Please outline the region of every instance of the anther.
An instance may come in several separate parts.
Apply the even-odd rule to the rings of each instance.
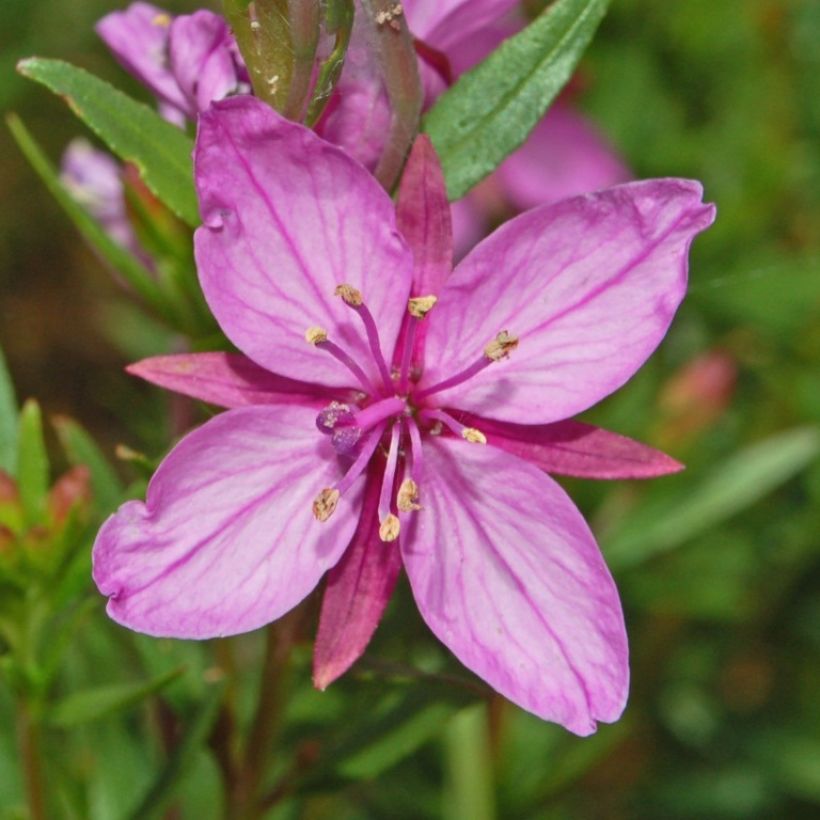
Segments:
[[[511,336],[506,330],[502,330],[484,349],[484,355],[491,361],[497,361],[508,356],[514,350],[518,347],[519,341],[518,337]]]
[[[380,540],[387,543],[395,541],[398,537],[400,532],[400,521],[398,517],[391,512],[381,523],[379,529],[379,534]]]
[[[310,326],[305,333],[305,338],[308,343],[314,345],[318,345],[319,343],[327,341],[328,337],[327,331],[325,329],[318,326]]]
[[[359,290],[348,284],[341,284],[336,287],[334,293],[335,295],[341,297],[344,302],[351,307],[360,307],[363,303],[363,296]]]
[[[475,428],[468,427],[464,427],[461,431],[462,438],[471,443],[484,444],[488,443],[486,437],[482,432]]]
[[[165,28],[169,27],[172,23],[172,19],[170,15],[166,13],[158,13],[153,17],[152,21],[152,25]]]
[[[420,510],[421,506],[419,503],[419,489],[417,484],[412,478],[405,478],[401,484],[397,496],[397,507],[400,512],[410,512]]]
[[[319,494],[314,501],[312,507],[314,517],[321,522],[327,521],[335,511],[341,494],[338,489],[330,488],[325,488]]]
[[[428,295],[424,296],[414,297],[408,300],[408,312],[413,318],[422,319],[430,312],[437,302],[439,298],[434,295]]]

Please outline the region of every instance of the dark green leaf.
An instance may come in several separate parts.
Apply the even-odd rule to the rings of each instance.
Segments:
[[[33,525],[41,522],[44,518],[46,501],[49,487],[49,463],[43,436],[42,417],[40,408],[36,401],[29,399],[23,406],[19,420],[18,457],[16,473],[23,511],[27,524]]]
[[[5,360],[2,350],[0,350],[0,469],[12,474],[15,468],[17,460],[17,430],[18,418],[17,403],[13,384]]]
[[[90,73],[62,61],[33,57],[18,62],[18,71],[24,76],[40,83],[64,98],[75,114],[81,119],[123,160],[136,166],[149,189],[176,214],[191,226],[200,224],[192,172],[192,141],[182,130],[169,123],[149,107],[136,101]]]
[[[461,77],[455,85],[442,95],[425,118],[423,128],[430,136],[442,162],[450,198],[456,200],[498,166],[505,157],[521,145],[571,75],[606,11],[610,0],[557,0],[520,34],[510,38],[474,69]]]

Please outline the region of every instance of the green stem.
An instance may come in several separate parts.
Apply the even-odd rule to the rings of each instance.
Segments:
[[[495,820],[495,808],[490,740],[486,704],[477,704],[463,710],[453,717],[445,732],[445,747],[447,794],[445,809],[445,820]]]
[[[29,813],[32,820],[45,820],[46,816],[44,782],[41,751],[40,724],[29,702],[21,698],[18,704],[18,739],[21,763],[23,770]]]
[[[362,8],[372,26],[385,86],[392,109],[390,129],[385,147],[374,173],[377,179],[388,191],[392,190],[399,178],[407,155],[418,131],[423,100],[423,93],[418,71],[418,63],[412,39],[403,13],[395,11],[402,7],[393,0],[362,0]]]

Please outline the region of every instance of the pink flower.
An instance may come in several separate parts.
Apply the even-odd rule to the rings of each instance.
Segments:
[[[126,70],[147,86],[158,97],[164,116],[181,125],[187,118],[195,118],[198,112],[207,108],[211,102],[236,93],[245,93],[250,90],[246,69],[228,25],[222,17],[206,10],[174,17],[150,3],[134,2],[123,11],[110,13],[97,22],[96,31]]]
[[[330,570],[316,647],[315,680],[323,688],[360,656],[377,623],[403,565],[423,619],[462,662],[513,702],[578,734],[592,733],[598,721],[614,721],[624,708],[628,685],[627,643],[617,591],[589,528],[568,496],[543,470],[607,477],[657,475],[680,468],[673,460],[633,441],[565,419],[595,403],[627,381],[662,340],[685,290],[688,246],[714,218],[696,182],[668,179],[635,183],[530,211],[501,227],[451,272],[451,237],[443,180],[429,142],[418,141],[403,181],[398,210],[369,174],[346,154],[248,96],[219,102],[201,116],[194,165],[204,224],[195,234],[196,255],[203,291],[222,329],[244,355],[207,354],[146,360],[131,369],[146,379],[230,408],[184,438],[164,460],[149,485],[146,502],[129,501],[103,525],[94,548],[94,576],[114,620],[148,634],[202,639],[252,630],[281,616],[304,598]]]

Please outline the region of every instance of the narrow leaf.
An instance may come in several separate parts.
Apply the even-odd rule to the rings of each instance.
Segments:
[[[54,706],[47,718],[50,725],[62,728],[69,728],[101,718],[139,703],[151,695],[161,690],[181,675],[185,668],[178,668],[169,671],[150,681],[103,686],[72,693]]]
[[[168,313],[160,292],[150,272],[124,248],[113,240],[94,217],[76,201],[60,180],[59,176],[41,149],[18,117],[9,114],[7,124],[15,140],[34,170],[83,236],[108,264],[123,276],[144,301],[162,315]]]
[[[18,71],[24,76],[40,83],[65,99],[74,113],[82,120],[124,161],[133,163],[138,169],[148,188],[177,215],[191,226],[200,224],[192,174],[192,141],[183,131],[166,121],[149,107],[132,99],[106,82],[83,70],[62,61],[33,57],[18,62]]]
[[[522,32],[506,41],[484,61],[463,76],[438,101],[425,118],[423,128],[430,136],[442,162],[451,201],[460,198],[474,185],[498,166],[505,157],[521,145],[570,77],[605,13],[610,0],[557,0]]]
[[[611,566],[618,568],[637,564],[651,556],[671,550],[744,509],[762,498],[810,464],[820,452],[820,433],[814,428],[798,428],[771,437],[744,449],[719,465],[701,483],[681,494],[665,495],[655,503],[647,503],[628,518],[623,526],[604,541],[605,553]]]
[[[0,349],[0,469],[11,474],[15,468],[17,460],[17,430],[18,420],[17,403],[13,384],[7,367],[2,349]]]
[[[20,415],[18,441],[18,457],[16,474],[25,521],[30,525],[38,524],[44,519],[49,483],[49,463],[43,435],[41,410],[36,401],[30,399],[25,402]]]
[[[78,423],[69,418],[61,416],[52,419],[58,435],[71,463],[75,465],[86,465],[90,472],[94,503],[101,512],[107,514],[115,509],[123,500],[124,490],[115,471],[93,439]]]

